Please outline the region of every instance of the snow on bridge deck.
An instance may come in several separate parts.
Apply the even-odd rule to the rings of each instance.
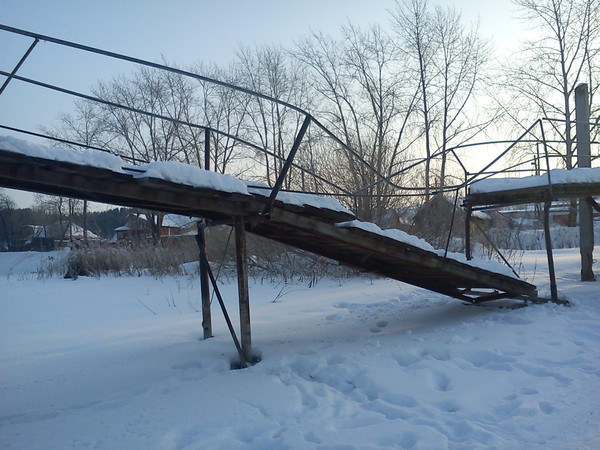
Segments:
[[[473,207],[478,206],[511,205],[543,202],[547,200],[557,200],[567,198],[581,198],[600,195],[600,168],[578,168],[570,170],[554,169],[543,175],[515,178],[491,178],[473,183],[465,200],[465,205]]]
[[[120,205],[154,210],[216,220],[245,216],[247,231],[330,258],[361,269],[474,303],[497,298],[511,297],[528,300],[537,300],[536,287],[517,278],[508,268],[492,261],[467,260],[463,255],[436,250],[423,240],[398,230],[382,230],[374,224],[360,221],[336,200],[309,194],[279,193],[268,221],[260,215],[271,191],[267,188],[229,176],[206,171],[197,167],[175,162],[154,162],[138,166],[130,166],[117,156],[96,151],[78,151],[40,146],[9,137],[0,137],[0,186]]]

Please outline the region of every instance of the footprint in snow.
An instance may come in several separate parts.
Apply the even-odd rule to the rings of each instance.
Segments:
[[[508,418],[513,416],[518,409],[524,403],[516,398],[513,400],[509,400],[502,404],[498,406],[493,410],[495,414],[498,418]]]
[[[462,407],[457,401],[453,400],[447,400],[449,401],[445,401],[438,404],[438,408],[442,411],[446,412],[453,413],[460,411]]]
[[[401,448],[405,448],[407,449],[414,448],[418,442],[417,438],[416,437],[413,433],[409,432],[403,435],[400,439],[398,443],[399,444]]]
[[[170,367],[174,370],[183,370],[194,369],[198,369],[202,367],[202,364],[198,361],[189,361],[189,362],[178,364],[172,366]]]
[[[527,374],[532,376],[542,378],[546,377],[553,378],[562,386],[567,386],[571,384],[572,380],[571,378],[563,376],[561,373],[552,371],[547,369],[543,367],[534,366],[522,363],[513,365],[518,369]]]
[[[309,431],[304,434],[304,438],[308,443],[315,444],[320,444],[323,442],[322,441],[313,431]]]
[[[426,348],[421,351],[422,358],[430,357],[438,361],[449,361],[451,358],[451,353],[449,349],[436,347],[429,347],[431,348]]]
[[[539,402],[539,408],[543,413],[548,415],[552,414],[557,410],[552,405],[551,403],[546,401],[541,401],[543,402]]]
[[[475,349],[473,350],[466,350],[462,352],[463,359],[477,368],[484,368],[489,370],[508,371],[513,371],[513,363],[517,361],[515,358],[509,356],[505,356],[486,350],[479,350]]]
[[[520,393],[524,395],[537,395],[539,392],[535,389],[526,387],[526,388],[521,389]]]
[[[340,354],[331,354],[327,359],[328,366],[329,365],[343,364],[346,360],[346,358]]]
[[[374,333],[378,333],[382,331],[382,329],[386,327],[388,324],[388,322],[384,320],[382,320],[378,322],[377,321],[376,326],[369,328],[370,332]]]
[[[433,384],[435,389],[440,392],[447,392],[452,390],[450,378],[444,373],[439,371],[433,371],[431,374],[433,380]]]
[[[45,420],[52,419],[59,416],[59,412],[55,411],[47,411],[49,412],[44,412],[21,414],[16,414],[0,417],[0,423],[7,423],[15,425],[27,424]]]
[[[299,350],[298,353],[300,355],[315,355],[319,353],[316,350],[312,349],[305,349],[303,350]]]
[[[395,356],[394,357],[399,365],[403,367],[406,367],[415,364],[421,360],[422,359],[413,354],[409,353],[402,353]]]
[[[412,396],[400,393],[390,392],[385,392],[380,395],[381,400],[390,404],[401,407],[412,408],[418,406],[417,400]]]

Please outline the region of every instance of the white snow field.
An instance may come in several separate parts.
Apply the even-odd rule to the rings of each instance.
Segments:
[[[165,277],[79,278],[75,281],[54,277],[41,280],[32,272],[48,254],[0,252],[0,447],[8,449],[60,449],[83,448],[118,449],[360,449],[401,448],[600,449],[600,283],[579,283],[578,249],[555,251],[559,292],[571,301],[572,307],[545,304],[516,309],[466,306],[459,301],[386,279],[321,280],[315,287],[251,283],[253,345],[263,358],[257,365],[240,371],[228,369],[235,350],[215,301],[213,305],[214,338],[203,342],[199,302],[199,283],[193,276]],[[529,251],[523,256],[524,274],[544,292],[548,289],[544,251]],[[236,282],[232,278],[221,286],[232,317],[237,321]]]

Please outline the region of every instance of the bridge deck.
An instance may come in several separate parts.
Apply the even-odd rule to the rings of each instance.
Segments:
[[[573,199],[600,196],[600,168],[579,168],[570,170],[557,169],[550,171],[551,176],[549,185],[547,175],[535,176],[521,178],[491,179],[482,181],[474,184],[465,199],[464,204],[473,208],[482,207],[490,207],[536,203],[542,203],[546,201],[554,201],[562,199]]]
[[[266,196],[244,192],[230,192],[212,187],[195,187],[188,184],[140,175],[139,169],[116,170],[72,162],[49,159],[0,148],[0,186],[23,190],[83,199],[105,203],[160,211],[216,220],[242,216],[246,218],[247,231],[283,243],[318,254],[361,269],[474,303],[499,298],[509,297],[530,300],[537,300],[536,287],[520,279],[453,258],[442,256],[409,240],[405,242],[373,230],[374,226],[362,226],[351,213],[342,209],[284,203],[277,200],[268,220],[259,216],[267,201]]]

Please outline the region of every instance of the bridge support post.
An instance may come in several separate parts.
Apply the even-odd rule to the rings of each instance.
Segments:
[[[553,252],[552,240],[550,232],[550,214],[551,200],[547,199],[544,205],[544,229],[545,243],[547,255],[549,274],[550,281],[551,299],[553,302],[558,303],[558,297],[556,279]]]
[[[471,225],[472,207],[468,204],[466,208],[465,223],[465,256],[467,260],[472,260],[471,243]]]
[[[210,130],[209,128],[205,128],[204,133],[204,140],[205,138],[204,147],[204,169],[208,171],[210,170],[210,139],[211,135]]]
[[[236,258],[238,286],[241,341],[241,349],[246,363],[255,363],[252,351],[251,332],[249,296],[248,274],[246,244],[245,225],[245,221],[243,217],[235,217],[234,226],[236,250]]]
[[[576,87],[575,92],[576,120],[577,152],[578,168],[587,168],[591,167],[588,93],[588,85],[583,83]],[[579,198],[579,220],[580,242],[581,268],[581,281],[597,281],[592,268],[593,262],[594,237],[593,224],[593,214],[591,204],[584,198]]]
[[[212,323],[209,284],[209,272],[208,261],[206,256],[205,233],[205,228],[203,223],[199,222],[197,223],[198,231],[196,238],[200,253],[199,265],[202,305],[202,316],[203,338],[206,339],[213,337],[212,330]]]

